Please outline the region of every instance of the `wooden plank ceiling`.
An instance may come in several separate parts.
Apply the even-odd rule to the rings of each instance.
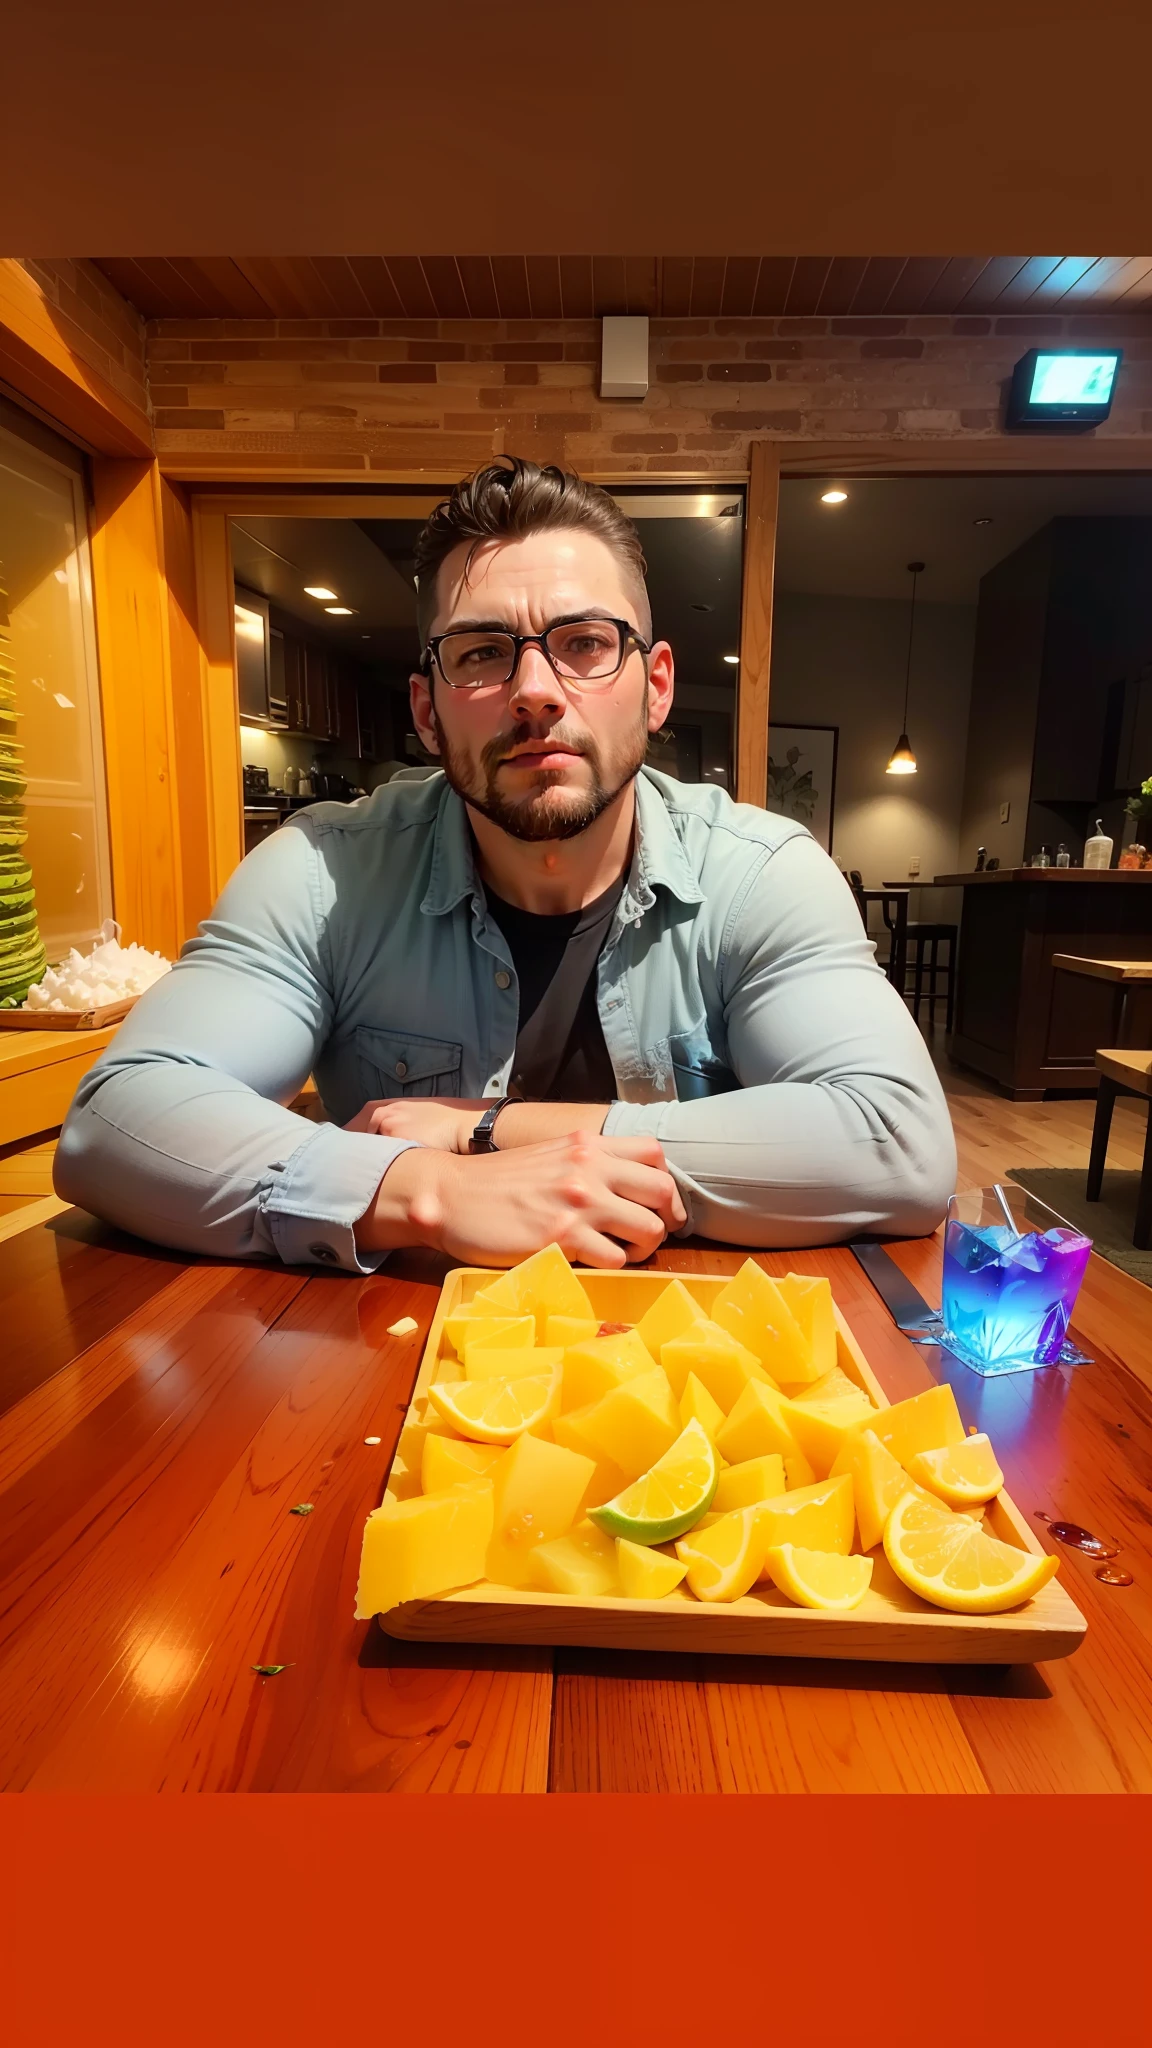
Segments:
[[[100,268],[122,294],[147,318],[587,318],[616,313],[682,316],[993,314],[1047,311],[1063,314],[1152,309],[1152,257],[604,257],[554,256],[96,259]]]

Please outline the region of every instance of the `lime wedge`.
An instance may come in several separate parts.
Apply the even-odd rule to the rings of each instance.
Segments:
[[[653,1545],[667,1542],[689,1530],[710,1506],[718,1481],[716,1453],[706,1432],[698,1420],[692,1419],[657,1463],[613,1499],[589,1511],[589,1518],[608,1534],[640,1544]]]

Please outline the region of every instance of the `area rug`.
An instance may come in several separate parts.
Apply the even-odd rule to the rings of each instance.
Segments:
[[[1101,1201],[1091,1203],[1085,1198],[1086,1167],[1073,1169],[1010,1168],[1008,1178],[1027,1189],[1091,1239],[1096,1253],[1152,1289],[1152,1250],[1137,1250],[1132,1242],[1140,1174],[1135,1171],[1105,1170]]]

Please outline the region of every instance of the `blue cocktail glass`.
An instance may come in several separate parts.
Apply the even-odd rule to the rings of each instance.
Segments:
[[[989,1375],[1027,1370],[1058,1362],[1091,1248],[1091,1241],[1017,1185],[1009,1182],[998,1189],[976,1190],[951,1198],[945,1228],[942,1299],[945,1342],[952,1352],[979,1373]]]

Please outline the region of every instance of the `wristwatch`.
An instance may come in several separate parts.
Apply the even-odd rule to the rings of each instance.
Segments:
[[[496,1150],[493,1138],[493,1131],[497,1118],[512,1098],[506,1096],[497,1100],[485,1111],[471,1134],[468,1150],[472,1154],[488,1154]]]

